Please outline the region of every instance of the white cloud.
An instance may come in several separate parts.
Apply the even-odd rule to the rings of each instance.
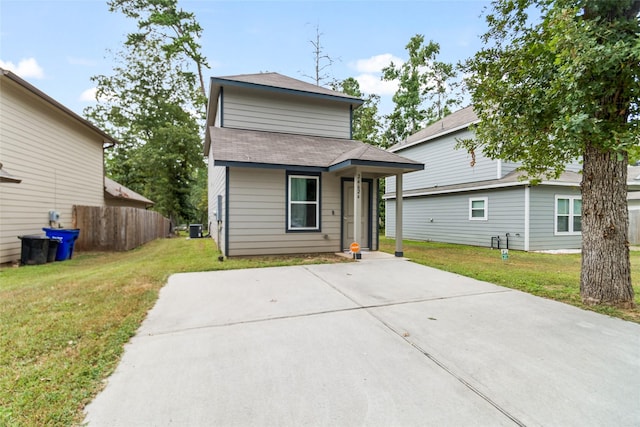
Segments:
[[[398,81],[384,81],[381,79],[382,73],[382,69],[388,66],[392,62],[397,66],[405,63],[402,59],[389,53],[377,55],[364,59],[360,59],[350,63],[349,66],[360,73],[355,79],[359,82],[360,88],[364,93],[380,95],[381,96],[392,95],[397,91],[398,85]]]
[[[360,88],[364,93],[382,95],[380,96],[389,95],[394,95],[398,88],[398,82],[394,80],[395,81],[382,81],[380,77],[376,75],[370,74],[362,74],[354,78],[358,81]]]
[[[18,75],[23,78],[29,78],[44,79],[44,72],[41,66],[37,62],[35,58],[25,58],[27,59],[22,59],[18,62],[17,66],[13,63],[9,61],[5,62],[5,61],[0,60],[0,68],[8,70]]]
[[[389,53],[383,53],[385,54],[376,55],[366,59],[360,59],[350,64],[351,67],[362,73],[379,73],[387,66],[392,62],[397,66],[405,62],[401,59]]]
[[[96,102],[96,98],[97,88],[95,87],[84,90],[80,96],[79,100],[85,102]]]

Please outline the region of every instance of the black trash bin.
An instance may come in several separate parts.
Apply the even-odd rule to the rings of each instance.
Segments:
[[[47,259],[47,263],[56,261],[56,256],[58,248],[60,244],[60,240],[56,238],[50,238]]]
[[[26,235],[17,237],[22,240],[21,249],[21,265],[34,265],[45,264],[47,261],[49,253],[49,244],[50,240],[48,237],[39,235]]]
[[[190,224],[190,238],[201,238],[202,236],[202,228],[203,228],[202,224]]]

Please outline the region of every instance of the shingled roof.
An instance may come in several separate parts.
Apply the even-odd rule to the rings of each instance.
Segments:
[[[226,128],[210,127],[209,131],[213,146],[214,165],[219,166],[237,166],[283,168],[295,168],[303,170],[324,171],[334,171],[346,167],[360,165],[386,167],[407,171],[422,170],[424,165],[420,163],[386,151],[359,141],[354,140],[272,132]]]
[[[389,151],[393,152],[398,151],[452,132],[463,129],[474,123],[478,123],[479,119],[471,106],[469,106],[453,113],[425,128],[411,135],[404,140],[390,147]]]
[[[130,189],[107,177],[104,177],[104,185],[105,195],[112,198],[117,199],[128,200],[151,206],[154,205],[154,202],[134,191]]]

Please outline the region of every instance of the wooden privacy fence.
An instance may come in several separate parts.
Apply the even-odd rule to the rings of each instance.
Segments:
[[[81,230],[74,247],[78,250],[123,251],[135,248],[147,242],[158,238],[167,237],[170,233],[170,221],[157,212],[137,208],[108,206],[98,207],[73,205],[73,227]]]

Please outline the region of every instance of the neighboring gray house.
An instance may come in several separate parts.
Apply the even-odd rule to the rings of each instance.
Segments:
[[[474,137],[468,126],[479,121],[470,106],[452,114],[409,137],[404,141],[391,147],[389,151],[425,164],[425,169],[407,176],[403,183],[404,237],[408,239],[445,242],[491,247],[506,248],[508,239],[508,248],[529,251],[565,249],[577,249],[581,247],[581,219],[580,164],[570,164],[559,179],[542,181],[539,185],[533,185],[527,180],[521,180],[522,174],[516,170],[518,164],[489,159],[481,153],[476,153],[473,167],[471,155],[465,150],[455,148],[458,139]],[[386,180],[386,235],[393,238],[396,234],[395,219],[396,193],[392,191],[396,186],[395,177]],[[640,189],[640,182],[629,179],[630,190]]]
[[[629,240],[632,245],[640,245],[640,191],[629,191],[628,196],[629,218],[630,225],[629,226]],[[628,173],[628,181],[634,184],[630,188],[640,189],[640,166],[630,166]]]
[[[225,256],[326,252],[338,252],[349,248],[352,242],[357,241],[363,249],[378,250],[378,183],[380,178],[423,169],[422,163],[402,157],[352,139],[352,113],[364,102],[357,98],[275,73],[254,74],[212,78],[208,106],[204,152],[208,156],[209,174],[209,229]]]

